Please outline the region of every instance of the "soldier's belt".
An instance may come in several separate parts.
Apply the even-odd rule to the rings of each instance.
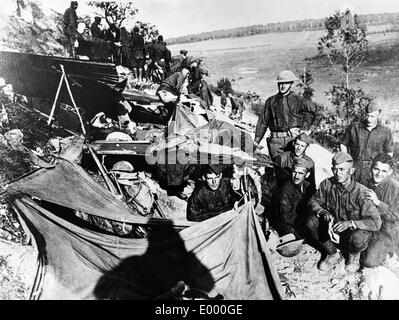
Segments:
[[[291,132],[288,131],[284,132],[275,132],[271,131],[271,137],[274,138],[281,138],[290,137],[292,136]]]

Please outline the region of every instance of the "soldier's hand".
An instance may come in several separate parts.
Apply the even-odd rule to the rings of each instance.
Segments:
[[[379,206],[381,201],[378,198],[378,197],[374,191],[370,189],[369,189],[367,190],[366,191],[366,198],[370,200],[377,206]]]
[[[333,226],[333,231],[337,233],[340,233],[352,227],[352,225],[351,221],[337,221]]]
[[[320,218],[324,220],[327,224],[330,220],[332,220],[333,217],[331,215],[327,210],[324,210],[322,211],[318,214]]]

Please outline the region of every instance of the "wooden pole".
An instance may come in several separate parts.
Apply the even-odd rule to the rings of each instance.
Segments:
[[[87,147],[97,165],[108,187],[112,194],[119,196],[119,195],[115,187],[105,171],[100,161],[92,148],[89,144],[86,144]]]
[[[77,114],[79,118],[83,134],[84,134],[85,136],[86,132],[83,121],[78,108],[74,100],[69,84],[68,80],[65,74],[64,78],[67,88],[69,94],[73,105],[76,110]],[[61,66],[61,67],[64,73],[64,69],[62,65]]]
[[[58,87],[56,93],[54,102],[52,106],[51,112],[48,120],[47,125],[50,126],[53,119],[57,102],[62,85],[63,82],[65,77],[65,73],[64,70],[63,65],[59,65],[61,66],[62,73]]]

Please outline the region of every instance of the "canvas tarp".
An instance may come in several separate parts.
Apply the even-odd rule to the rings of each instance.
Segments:
[[[106,189],[92,179],[91,176],[78,165],[60,158],[55,163],[53,168],[43,168],[29,174],[11,183],[7,187],[8,190],[29,195],[45,201],[65,207],[80,211],[84,213],[98,216],[102,218],[137,224],[148,224],[148,218],[143,217],[114,196]],[[187,220],[175,221],[176,225],[187,226],[193,224]]]
[[[15,201],[16,211],[31,231],[38,249],[41,263],[37,275],[33,297],[43,299],[153,299],[165,293],[179,281],[183,281],[192,288],[204,291],[213,297],[220,293],[226,299],[281,299],[283,295],[278,275],[273,266],[268,247],[260,226],[255,216],[252,202],[245,204],[236,211],[232,210],[177,232],[169,225],[152,228],[148,238],[138,239],[124,238],[100,233],[78,226],[60,218],[43,208],[26,196]]]

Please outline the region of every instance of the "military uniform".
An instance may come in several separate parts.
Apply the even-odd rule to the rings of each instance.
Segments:
[[[319,124],[323,116],[321,108],[311,101],[291,92],[287,95],[283,95],[279,93],[267,99],[263,110],[258,120],[255,131],[255,142],[259,143],[265,134],[267,129],[270,128],[271,135],[267,142],[271,158],[274,159],[286,149],[288,143],[295,139],[288,130],[297,127],[303,129],[314,131]]]
[[[198,187],[197,186],[188,200],[187,211],[187,220],[192,221],[202,221],[218,215],[223,212],[231,210],[238,199],[237,195],[233,189],[229,178],[222,177],[218,190],[211,190],[205,182],[201,182]]]
[[[304,231],[304,221],[306,214],[306,207],[309,200],[315,191],[311,184],[306,181],[300,186],[294,184],[291,179],[284,182],[273,195],[272,200],[273,215],[269,225],[275,228],[279,235],[282,236],[291,233],[295,235],[297,239],[303,237]]]
[[[357,253],[365,250],[369,244],[372,237],[372,233],[379,230],[381,226],[381,220],[379,212],[373,203],[369,200],[365,198],[365,193],[366,187],[356,182],[353,178],[349,186],[345,188],[336,183],[335,176],[323,181],[320,185],[319,189],[309,202],[308,206],[310,213],[306,222],[309,233],[311,243],[319,250],[330,255],[335,254],[337,249],[328,236],[327,227],[323,222],[319,220],[318,216],[323,210],[327,210],[334,218],[334,222],[341,221],[353,221],[356,229],[348,229],[340,233],[340,241],[339,245],[342,250],[351,253]]]
[[[370,179],[367,183],[367,187],[375,192],[378,198],[381,202],[377,208],[380,213],[382,221],[382,225],[381,230],[375,233],[370,243],[363,256],[363,264],[367,267],[375,267],[383,264],[385,260],[387,253],[391,255],[395,253],[399,254],[399,185],[390,179],[388,179],[377,185],[374,185]]]
[[[354,161],[354,166],[356,169],[354,176],[357,181],[365,185],[369,177],[371,163],[374,156],[379,153],[389,153],[393,152],[393,139],[391,130],[379,123],[375,128],[370,131],[367,130],[367,126],[362,122],[356,122],[348,127],[341,142],[348,147],[348,152],[352,157]]]
[[[63,24],[64,24],[63,28],[64,34],[68,39],[68,50],[71,56],[75,55],[74,54],[74,43],[77,38],[77,32],[78,20],[76,12],[76,11],[72,6],[66,10],[63,17]]]

